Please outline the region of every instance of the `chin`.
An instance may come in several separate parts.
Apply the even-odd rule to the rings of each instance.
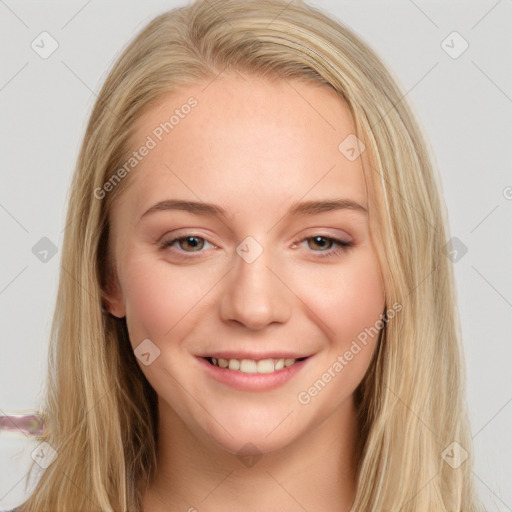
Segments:
[[[240,431],[232,437],[224,431],[212,432],[208,434],[209,441],[214,443],[220,449],[230,454],[235,455],[242,459],[247,456],[252,456],[257,457],[284,449],[289,445],[297,438],[294,432],[283,432],[279,434],[268,436],[268,432],[263,429],[251,428],[244,431]]]
[[[297,417],[297,410],[287,409],[277,406],[262,405],[258,408],[240,404],[236,411],[232,409],[231,414],[222,415],[223,420],[221,425],[211,417],[205,418],[205,423],[198,426],[205,443],[213,443],[222,450],[238,456],[253,455],[261,455],[277,451],[285,448],[306,433],[310,426],[298,424],[297,419],[304,421],[304,417]],[[304,414],[304,410],[298,412]]]

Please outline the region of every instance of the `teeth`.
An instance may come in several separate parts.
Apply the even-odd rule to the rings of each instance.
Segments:
[[[231,370],[240,370],[241,365],[239,360],[234,359],[230,359],[228,364],[228,368]]]
[[[270,373],[274,372],[275,368],[275,364],[273,360],[271,359],[264,359],[266,360],[261,360],[257,362],[257,372],[260,373]]]
[[[286,359],[266,359],[257,361],[246,359],[239,360],[235,359],[211,358],[210,360],[214,366],[231,370],[237,370],[246,373],[258,373],[262,374],[271,373],[293,365],[297,360],[288,358]]]
[[[275,363],[274,368],[275,370],[279,370],[283,368],[284,368],[284,359],[280,359]]]
[[[244,372],[245,373],[257,373],[258,369],[257,368],[257,362],[253,360],[244,359],[240,361],[240,371]]]

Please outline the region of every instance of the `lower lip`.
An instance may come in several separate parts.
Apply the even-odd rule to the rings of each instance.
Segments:
[[[275,389],[285,384],[293,378],[305,365],[308,362],[309,358],[299,361],[288,367],[267,374],[253,373],[246,373],[239,371],[226,369],[215,366],[208,362],[205,358],[199,357],[198,360],[209,376],[221,383],[236,389],[244,391],[265,391]]]

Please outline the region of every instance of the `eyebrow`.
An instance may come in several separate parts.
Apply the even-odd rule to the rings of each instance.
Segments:
[[[298,202],[293,203],[288,210],[286,216],[292,216],[297,215],[301,216],[314,215],[329,211],[342,210],[351,210],[365,215],[369,214],[367,208],[356,202],[350,199],[342,198],[337,199],[317,200]],[[171,199],[162,201],[154,205],[144,212],[139,221],[146,216],[157,211],[178,210],[200,215],[204,215],[228,218],[226,210],[219,206],[211,203],[190,201],[186,200],[177,200]]]

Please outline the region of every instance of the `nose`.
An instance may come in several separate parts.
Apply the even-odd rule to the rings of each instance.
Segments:
[[[260,330],[273,323],[285,323],[289,318],[292,311],[293,295],[283,282],[282,277],[278,277],[278,272],[269,266],[269,251],[265,249],[255,261],[249,262],[235,254],[234,268],[227,276],[220,303],[220,314],[223,321],[228,322],[236,322],[252,330]]]

